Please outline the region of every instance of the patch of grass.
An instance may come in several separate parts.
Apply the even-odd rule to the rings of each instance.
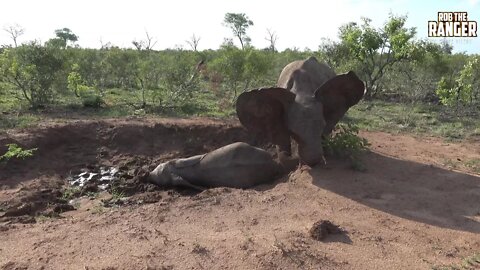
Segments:
[[[112,187],[109,191],[112,197],[111,200],[113,201],[120,200],[120,199],[125,197],[125,193],[121,191],[114,187]]]
[[[52,220],[53,219],[58,219],[59,217],[59,215],[42,214],[35,216],[35,221],[39,223],[41,223]]]
[[[451,169],[457,169],[458,167],[458,162],[451,159],[445,159],[443,162],[444,166],[445,166]]]
[[[347,116],[343,121],[356,123],[362,130],[384,131],[392,133],[406,132],[420,134],[425,134],[445,138],[451,140],[457,140],[480,135],[480,117],[476,116],[458,116],[453,112],[442,106],[438,105],[433,105],[409,103],[392,103],[380,101],[363,101],[350,109]]]
[[[480,253],[477,253],[473,255],[465,258],[464,258],[460,264],[458,265],[450,265],[434,266],[430,269],[435,270],[470,270],[479,269],[480,267]]]
[[[153,115],[158,116],[183,117],[187,116],[228,117],[235,117],[235,109],[232,97],[229,93],[220,93],[208,90],[208,86],[202,84],[201,89],[206,89],[195,93],[194,97],[174,104],[164,100],[161,104],[162,90],[146,90],[145,94],[147,106],[141,110],[141,91],[134,89],[106,89],[101,92],[101,97],[105,103],[97,108],[84,108],[81,100],[68,91],[56,94],[54,103],[42,111],[32,111],[28,109],[28,103],[16,97],[21,97],[18,91],[8,90],[8,86],[0,84],[0,129],[22,128],[34,125],[45,119],[70,118],[118,118],[132,116],[140,117]],[[473,110],[468,116],[458,116],[453,110],[441,105],[431,105],[420,103],[396,103],[374,100],[376,101],[362,101],[351,109],[341,122],[348,123],[354,123],[363,130],[385,131],[391,133],[410,133],[430,135],[445,138],[449,140],[459,140],[471,137],[480,137],[480,115]]]
[[[0,117],[0,130],[10,129],[17,128],[25,128],[33,126],[41,121],[42,118],[37,115],[32,114],[28,113],[24,114],[18,113],[12,114],[8,113],[3,115],[3,117]]]
[[[94,192],[88,191],[90,192],[86,192],[85,196],[86,196],[90,199],[94,199],[98,198],[99,194],[99,192]]]
[[[81,192],[81,188],[76,186],[70,186],[63,191],[62,196],[61,198],[66,200],[70,200],[76,197],[78,197]]]
[[[480,175],[480,159],[478,158],[473,158],[475,159],[465,160],[460,160],[444,159],[443,161],[443,165],[451,169],[467,168],[471,171],[475,173],[479,173]]]
[[[465,166],[473,170],[474,172],[479,173],[480,173],[480,159],[472,159],[465,162]]]
[[[96,214],[101,214],[105,212],[106,210],[106,209],[102,204],[98,204],[96,205],[91,209],[91,213]]]
[[[0,91],[0,130],[29,127],[33,126],[43,120],[53,119],[92,118],[119,118],[132,116],[141,117],[150,115],[176,117],[196,116],[219,117],[230,117],[235,116],[235,109],[230,98],[224,100],[215,95],[212,91],[204,90],[196,93],[195,97],[182,103],[160,106],[158,99],[156,99],[153,91],[146,91],[146,107],[142,109],[141,106],[140,91],[131,89],[119,89],[115,88],[105,90],[101,96],[104,102],[101,106],[85,107],[81,100],[70,93],[57,94],[54,103],[45,108],[32,111],[27,103],[12,96],[4,91]]]

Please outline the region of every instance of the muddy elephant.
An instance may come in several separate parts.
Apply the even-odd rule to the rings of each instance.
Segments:
[[[256,89],[241,94],[238,98],[236,104],[237,115],[240,121],[249,131],[261,135],[271,142],[277,145],[278,151],[291,155],[291,146],[290,139],[293,138],[298,143],[298,155],[303,162],[309,165],[314,165],[324,160],[322,145],[322,136],[328,136],[338,122],[344,115],[350,107],[358,103],[364,94],[364,84],[353,71],[338,75],[327,65],[323,63],[319,63],[315,57],[311,57],[305,60],[295,61],[289,64],[282,70],[277,83],[277,87]]]
[[[242,142],[238,142],[225,146],[203,155],[199,155],[188,158],[183,158],[170,161],[158,165],[149,175],[148,180],[160,186],[179,186],[188,187],[200,190],[211,187],[220,187],[247,188],[253,186],[270,182],[274,180],[276,176],[280,176],[286,170],[281,164],[275,161],[269,153],[262,149],[254,147]]]

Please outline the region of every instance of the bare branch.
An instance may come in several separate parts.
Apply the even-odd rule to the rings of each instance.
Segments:
[[[24,34],[26,29],[17,24],[14,25],[11,25],[4,27],[4,31],[5,31],[10,34],[11,37],[14,43],[14,46],[17,47],[17,41],[18,37]]]
[[[275,31],[271,30],[272,29],[267,29],[267,34],[268,36],[264,38],[270,43],[269,47],[272,52],[275,52],[276,50],[276,43],[278,39],[278,37]]]
[[[192,50],[196,52],[198,47],[199,42],[201,38],[196,36],[194,33],[191,38],[190,36],[190,40],[188,40],[186,41],[192,49]]]
[[[155,46],[157,42],[154,38],[150,36],[147,30],[145,30],[147,40],[146,41],[146,50],[152,50],[154,46]]]
[[[144,40],[137,41],[136,39],[132,41],[132,43],[135,47],[136,49],[140,51],[142,50],[146,50],[148,51],[153,49],[157,42],[154,37],[151,37],[148,32],[145,29],[146,39]]]
[[[106,42],[105,44],[102,38],[100,38],[101,49],[104,50],[102,49],[107,49],[112,47],[112,46],[111,42]]]

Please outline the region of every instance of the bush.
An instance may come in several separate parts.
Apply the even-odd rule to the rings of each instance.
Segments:
[[[0,161],[4,161],[6,162],[10,160],[11,158],[24,159],[33,156],[33,153],[38,149],[36,148],[26,150],[22,148],[16,144],[7,144],[8,149],[6,153],[1,156],[0,157]]]
[[[91,90],[86,93],[82,94],[81,95],[81,100],[84,107],[96,108],[100,108],[104,103],[104,101],[102,97],[98,94],[93,91],[95,90]]]
[[[352,167],[356,170],[365,171],[365,166],[360,160],[360,154],[364,152],[368,149],[369,143],[366,139],[358,136],[359,129],[357,126],[350,123],[346,124],[340,123],[335,128],[333,135],[324,139],[323,142],[324,151],[330,155],[349,158],[352,162]]]
[[[75,64],[72,67],[72,71],[68,75],[67,80],[68,84],[67,86],[69,90],[73,91],[76,96],[80,98],[84,107],[98,108],[105,103],[104,102],[103,98],[98,94],[96,90],[92,89],[85,85],[81,76],[79,72],[79,65]]]
[[[41,107],[49,104],[53,99],[55,94],[52,89],[52,85],[56,79],[57,73],[61,70],[63,63],[63,59],[57,50],[39,45],[40,44],[32,43],[27,45],[23,45],[17,48],[5,50],[0,56],[0,75],[4,81],[9,83],[22,92],[21,97],[27,100],[32,107]]]

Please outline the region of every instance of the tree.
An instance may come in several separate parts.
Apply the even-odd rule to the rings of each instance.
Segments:
[[[401,61],[414,59],[417,47],[413,41],[416,32],[416,28],[405,28],[406,16],[394,16],[391,13],[389,19],[382,28],[376,29],[370,25],[371,20],[367,18],[362,18],[363,23],[359,26],[354,22],[349,23],[340,27],[339,31],[339,35],[342,45],[346,46],[353,58],[359,62],[361,73],[366,83],[367,97],[373,97],[380,92],[379,81],[383,76],[387,68],[391,67]]]
[[[4,51],[0,56],[0,77],[3,77],[3,80],[9,83],[22,92],[23,98],[27,100],[33,108],[47,105],[53,97],[52,86],[58,72],[62,69],[63,61],[55,49],[41,46],[35,43],[23,45],[15,49],[9,49]]]
[[[267,29],[267,37],[265,37],[265,41],[266,40],[270,43],[269,48],[272,52],[276,52],[276,43],[278,39],[278,37],[275,31],[270,30],[272,29]]]
[[[59,29],[55,30],[56,38],[62,41],[63,48],[67,48],[65,47],[67,46],[69,41],[74,44],[77,40],[78,42],[78,36],[73,33],[69,28],[61,28],[63,29]]]
[[[63,39],[57,38],[52,38],[45,42],[45,46],[48,47],[58,49],[62,49],[66,48],[66,44]]]
[[[157,42],[154,37],[151,37],[148,32],[149,31],[145,31],[146,37],[146,39],[138,41],[137,40],[133,40],[132,43],[135,47],[137,50],[142,51],[140,50],[145,50],[149,51],[153,49]]]
[[[478,79],[480,76],[480,57],[476,56],[470,58],[458,75],[458,77],[453,81],[443,77],[441,79],[438,83],[436,93],[444,105],[451,106],[455,105],[457,110],[458,110],[459,105],[469,105],[480,102],[480,80]]]
[[[191,39],[186,41],[192,49],[192,50],[196,52],[197,50],[198,45],[201,38],[196,36],[194,33],[190,38]]]
[[[319,59],[323,59],[329,66],[335,69],[343,71],[347,71],[353,69],[351,56],[348,48],[343,44],[332,40],[327,38],[322,38],[318,51],[319,55]]]
[[[18,46],[17,41],[18,37],[24,34],[26,29],[17,24],[14,25],[10,25],[5,27],[4,29],[11,37],[14,43],[15,48],[16,47]]]
[[[104,42],[102,38],[100,38],[100,45],[101,45],[100,49],[103,50],[113,47],[112,43],[107,41],[108,42]]]
[[[200,90],[200,81],[198,76],[193,76],[191,72],[197,72],[191,67],[195,67],[198,55],[188,51],[184,51],[180,49],[170,50],[165,51],[162,63],[164,67],[162,71],[162,83],[160,88],[155,91],[155,95],[162,107],[184,107],[198,106],[195,96]]]
[[[442,51],[446,54],[452,54],[453,48],[453,47],[449,42],[448,40],[444,39],[443,39],[441,43],[441,47]]]
[[[231,45],[226,44],[222,46],[218,52],[218,56],[209,65],[213,71],[222,76],[223,85],[226,94],[233,94],[232,97],[233,101],[237,96],[238,92],[247,90],[253,85],[270,85],[276,82],[266,79],[268,72],[273,69],[272,67],[271,54],[264,51],[260,51],[250,47],[243,50]]]
[[[246,31],[248,27],[253,26],[253,21],[249,20],[249,18],[243,13],[226,13],[225,17],[224,18],[224,24],[225,26],[230,28],[232,31],[234,35],[239,41],[241,45],[241,48],[244,49],[246,45],[250,43],[251,39],[246,35]]]
[[[76,97],[80,97],[80,93],[82,89],[83,83],[83,81],[80,73],[79,72],[79,65],[75,63],[72,67],[72,71],[69,73],[67,78],[68,84],[67,88],[72,91],[73,91]]]

